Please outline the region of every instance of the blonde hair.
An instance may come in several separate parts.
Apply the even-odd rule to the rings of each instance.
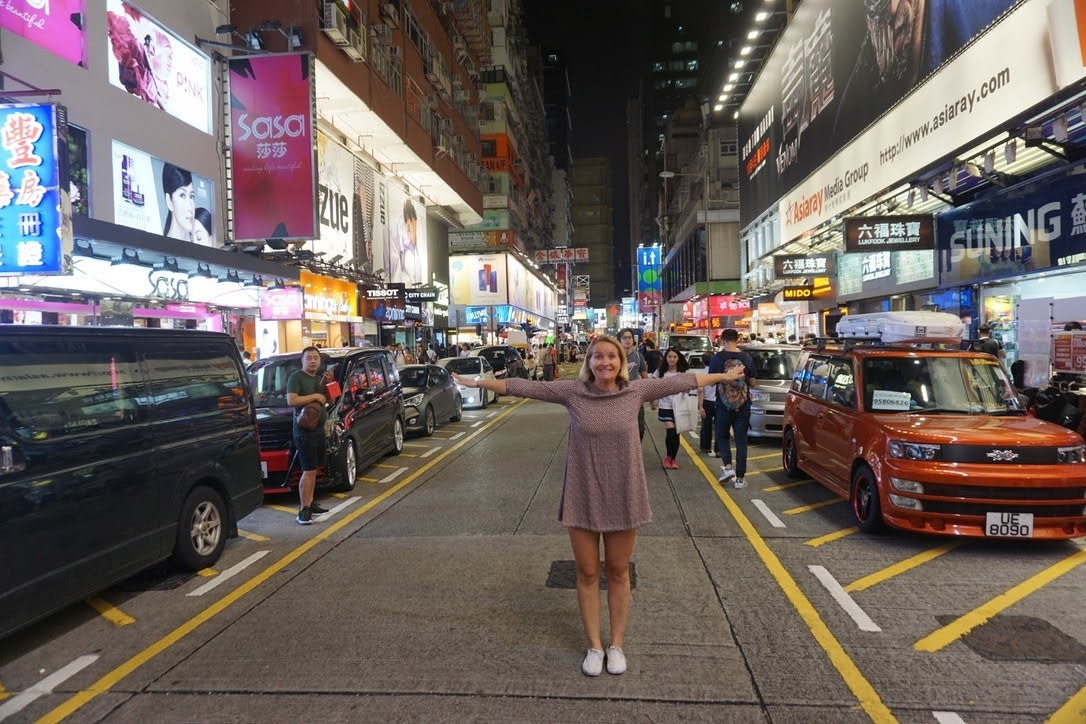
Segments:
[[[578,380],[582,382],[595,382],[595,377],[590,368],[590,360],[595,348],[601,343],[608,343],[615,347],[619,355],[621,364],[616,380],[620,388],[629,383],[627,356],[623,346],[616,338],[610,335],[600,335],[592,340],[588,345],[585,352],[583,363],[578,375]]]

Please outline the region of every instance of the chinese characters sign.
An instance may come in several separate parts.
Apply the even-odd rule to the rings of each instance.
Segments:
[[[588,248],[558,248],[554,249],[545,249],[534,251],[534,261],[537,263],[588,262],[590,257]]]
[[[890,251],[880,251],[864,257],[861,266],[861,281],[865,283],[890,276],[892,272],[892,259]]]
[[[1059,372],[1086,374],[1086,332],[1060,332],[1053,337],[1052,358],[1054,371]]]
[[[640,313],[654,313],[663,304],[662,291],[662,282],[660,272],[662,261],[662,249],[658,246],[650,246],[637,248],[638,298],[638,308]]]
[[[63,213],[61,189],[66,189],[67,180],[63,179],[58,153],[58,126],[55,105],[13,105],[0,107],[0,274],[62,274],[64,253],[70,253],[71,239],[70,215]]]
[[[934,222],[930,215],[911,216],[861,217],[845,217],[844,222],[846,252],[929,250],[934,249]]]
[[[833,276],[835,272],[834,260],[832,255],[813,255],[778,255],[773,257],[776,279],[782,279],[824,276]]]

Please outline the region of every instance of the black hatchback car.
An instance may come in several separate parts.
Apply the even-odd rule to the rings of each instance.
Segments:
[[[472,348],[468,355],[484,357],[490,363],[496,379],[505,379],[513,377],[527,377],[526,366],[519,350],[515,347],[507,345],[492,345]]]
[[[328,442],[326,466],[318,472],[317,487],[341,490],[353,490],[359,472],[386,454],[398,455],[403,449],[405,425],[405,409],[400,378],[391,356],[386,350],[367,348],[330,348],[321,350],[323,370],[330,371],[342,391],[341,397],[329,404],[325,430]],[[291,374],[301,368],[301,352],[268,357],[254,362],[248,370],[256,407],[260,444],[260,455],[265,492],[284,492],[296,490],[301,471],[294,450],[292,432],[294,410],[286,402],[287,382]]]

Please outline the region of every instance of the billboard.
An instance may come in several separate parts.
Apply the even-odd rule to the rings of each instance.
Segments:
[[[0,106],[0,176],[0,274],[64,274],[64,256],[72,251],[71,221],[66,174],[67,169],[64,130],[57,117],[57,106],[50,104],[16,104]]]
[[[222,246],[216,232],[218,227],[215,217],[215,188],[211,180],[118,142],[112,141],[113,199],[115,223],[148,232],[212,247]]]
[[[746,226],[862,132],[873,121],[904,98],[1004,12],[1022,0],[972,0],[954,8],[945,3],[923,3],[918,14],[915,3],[860,3],[855,0],[805,0],[797,9],[739,111],[741,225]],[[998,56],[976,67],[998,67]],[[924,117],[930,108],[943,108],[944,102],[925,105]],[[943,99],[950,104],[952,94]]]
[[[662,250],[660,246],[650,246],[637,248],[638,307],[640,313],[655,313],[663,303],[662,292],[662,283],[660,272],[662,261]]]
[[[774,279],[785,279],[826,276],[832,276],[836,273],[833,255],[825,254],[811,254],[807,255],[776,255],[772,257],[774,264]]]
[[[212,133],[211,62],[209,57],[134,6],[121,0],[106,0],[109,55],[107,59],[108,80],[111,84],[206,133]]]
[[[303,291],[300,287],[266,288],[261,287],[259,291],[259,299],[260,319],[265,320],[298,320],[303,319]]]
[[[919,172],[935,159],[952,153],[1024,111],[1052,97],[1061,87],[1057,80],[1052,54],[1058,51],[1044,8],[1049,0],[1025,0],[966,48],[943,71],[936,74],[813,174],[787,193],[777,205],[781,218],[781,240],[793,240],[855,204]],[[1053,0],[1060,4],[1073,0]]]
[[[509,300],[506,278],[508,254],[474,254],[450,257],[449,264],[451,303],[461,305],[478,305],[507,304]]]
[[[375,186],[376,197],[372,226],[372,237],[370,262],[374,271],[384,270],[384,281],[403,284],[408,287],[430,283],[428,258],[426,212],[425,205],[411,198],[398,180],[384,177],[376,177]]]
[[[934,223],[932,215],[890,216],[846,217],[844,221],[845,252],[858,252],[920,250],[934,250]]]
[[[232,164],[234,241],[252,241],[270,239],[314,239],[318,237],[316,168],[314,126],[313,58],[308,52],[230,58],[228,62],[230,109],[230,155]]]
[[[365,200],[371,197],[363,184],[366,177],[357,166],[365,166],[351,152],[319,131],[317,135],[318,183],[317,205],[319,228],[319,237],[305,246],[315,253],[324,253],[324,262],[339,257],[338,263],[345,263],[357,258],[365,262],[365,257],[356,252],[356,239],[365,227]],[[372,185],[372,170],[368,176]]]
[[[82,23],[85,13],[85,0],[6,0],[0,7],[0,26],[28,40],[50,52],[74,64],[85,65],[85,41]]]

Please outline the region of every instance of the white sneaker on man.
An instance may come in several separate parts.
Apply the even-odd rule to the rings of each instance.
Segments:
[[[723,482],[728,480],[736,476],[735,472],[732,465],[728,464],[722,466],[722,473],[719,475],[718,480],[719,482]]]
[[[734,489],[741,489],[746,487],[747,483],[744,478],[735,477],[734,482]]]

